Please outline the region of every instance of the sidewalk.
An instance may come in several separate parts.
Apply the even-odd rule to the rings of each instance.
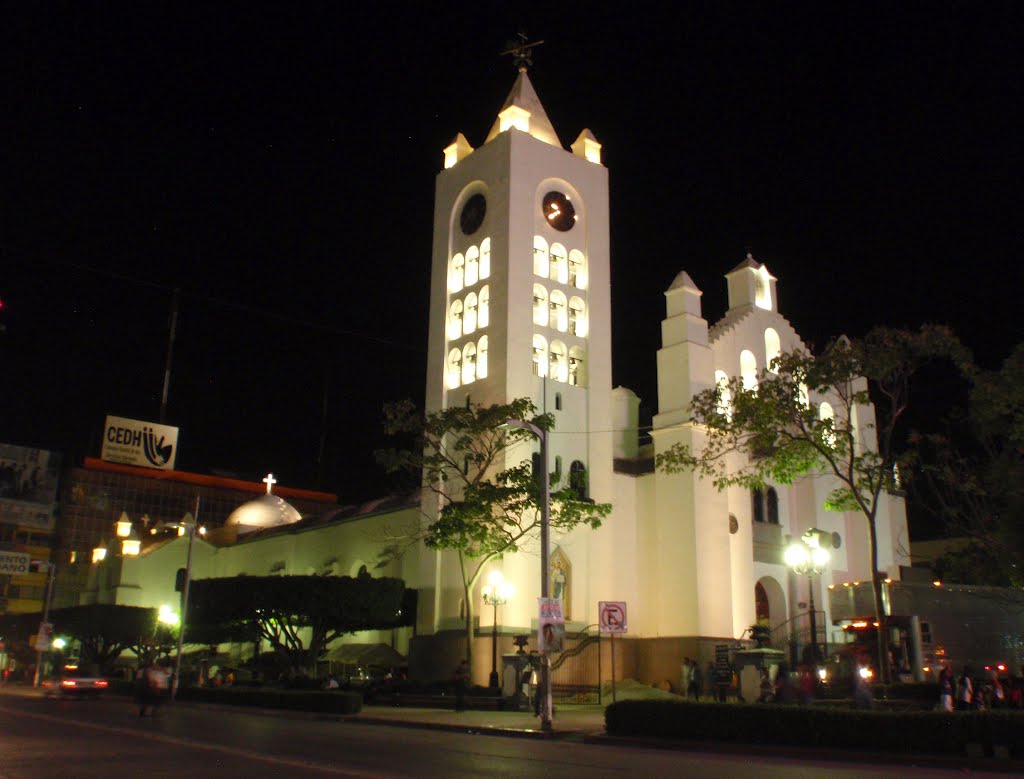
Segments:
[[[564,737],[573,736],[581,738],[601,736],[605,735],[604,705],[569,705],[557,707],[552,721],[553,729],[551,733],[541,731],[541,719],[529,712],[465,710],[405,707],[381,705],[365,705],[360,713],[350,718],[353,722],[367,722],[408,727],[416,727],[532,737]]]

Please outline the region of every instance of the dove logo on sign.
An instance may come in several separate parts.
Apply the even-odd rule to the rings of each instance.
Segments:
[[[177,428],[124,418],[107,416],[103,439],[102,459],[111,462],[170,470],[173,469],[178,430]]]

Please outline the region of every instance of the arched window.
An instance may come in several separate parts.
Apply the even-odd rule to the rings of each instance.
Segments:
[[[466,259],[464,279],[465,286],[470,286],[476,283],[479,278],[479,250],[475,247],[471,247],[466,254]]]
[[[491,243],[489,238],[485,238],[482,242],[480,248],[479,277],[481,280],[489,278],[490,274],[490,261]]]
[[[776,525],[780,524],[779,513],[779,504],[778,495],[774,487],[768,487],[766,494],[767,519],[768,523]]]
[[[550,325],[561,332],[565,332],[568,327],[568,308],[565,294],[558,290],[553,290],[550,295]]]
[[[822,440],[825,445],[831,448],[835,448],[836,444],[836,436],[834,428],[834,411],[831,405],[827,402],[823,401],[819,407],[819,418],[822,422]]]
[[[731,391],[729,387],[729,377],[723,370],[715,370],[715,377],[716,385],[718,388],[719,394],[718,413],[726,417],[727,420],[731,421],[732,411],[732,404]]]
[[[564,382],[568,381],[568,368],[566,348],[562,342],[556,340],[551,342],[549,354],[550,367],[549,368],[551,378],[555,380]]]
[[[476,347],[471,341],[463,348],[462,363],[462,383],[465,385],[475,381],[476,375]]]
[[[569,485],[572,490],[580,500],[586,500],[588,496],[587,477],[585,465],[580,460],[575,460],[570,464],[569,481]]]
[[[478,300],[476,293],[470,292],[466,298],[463,319],[463,333],[468,334],[474,332],[477,326]]]
[[[569,313],[569,330],[575,335],[579,337],[586,337],[587,333],[587,325],[585,313],[585,304],[581,298],[575,296],[570,298],[568,303]]]
[[[568,282],[568,267],[566,249],[560,244],[556,243],[551,246],[549,276],[551,279],[563,284]]]
[[[478,305],[477,322],[478,328],[483,328],[488,325],[489,317],[489,285],[484,285],[479,292]]]
[[[487,361],[488,353],[488,337],[485,335],[479,339],[477,346],[477,378],[480,379],[486,378],[488,373],[488,365]]]
[[[760,308],[768,310],[772,310],[771,292],[768,272],[766,268],[762,267],[756,272],[755,281],[755,305]]]
[[[555,482],[560,481],[562,473],[562,457],[559,455],[555,455]]]
[[[548,352],[546,339],[542,335],[535,334],[533,337],[533,371],[534,375],[544,377],[548,375]]]
[[[584,254],[578,250],[573,250],[569,253],[568,260],[568,283],[579,289],[586,289],[586,268]]]
[[[547,278],[549,274],[549,255],[547,242],[540,236],[534,236],[534,248],[533,252],[534,262],[534,274],[543,278]]]
[[[752,517],[754,522],[762,523],[765,521],[764,492],[760,489],[756,489],[751,492],[752,510]]]
[[[555,395],[555,410],[562,410],[562,394],[558,391]]]
[[[461,379],[461,354],[460,350],[456,348],[451,350],[448,357],[447,384],[450,389],[459,388]]]
[[[772,361],[781,355],[781,345],[778,333],[772,328],[767,328],[764,334],[765,342],[766,364],[767,369],[773,373],[778,373],[777,368],[773,368]]]
[[[752,391],[757,389],[757,371],[756,360],[752,352],[748,350],[743,350],[740,355],[740,368],[743,388]]]
[[[449,271],[449,290],[452,292],[458,292],[464,287],[464,268],[465,262],[462,253],[455,255],[452,259]]]
[[[798,385],[799,401],[805,409],[810,409],[810,404],[809,391],[807,385],[802,382]]]
[[[568,384],[575,386],[585,386],[586,380],[584,369],[584,351],[579,347],[574,346],[569,350],[568,367]]]
[[[449,314],[448,329],[448,334],[449,340],[457,339],[462,336],[463,318],[463,304],[461,300],[456,300],[451,305]]]
[[[533,322],[538,325],[547,326],[549,321],[548,300],[546,289],[541,284],[534,284],[533,289]]]

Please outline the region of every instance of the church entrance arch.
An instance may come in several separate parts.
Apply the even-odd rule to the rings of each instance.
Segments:
[[[759,623],[765,621],[773,630],[787,620],[786,601],[784,591],[779,582],[771,576],[765,576],[758,580],[754,589],[756,618]]]

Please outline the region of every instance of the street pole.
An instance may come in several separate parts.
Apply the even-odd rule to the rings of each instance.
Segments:
[[[813,575],[809,574],[807,577],[809,592],[810,620],[811,644],[812,649],[811,654],[811,661],[813,665],[817,665],[818,653],[817,634],[816,611],[814,596]]]
[[[198,524],[200,499],[197,494],[193,521],[190,526],[185,526],[189,536],[185,578],[183,590],[180,623],[174,674],[171,686],[170,695],[171,701],[175,699],[179,684],[183,643],[186,627],[186,622],[192,563],[192,556],[195,536],[198,531]]]
[[[499,676],[497,670],[497,617],[498,601],[496,597],[492,604],[493,608],[492,641],[492,668],[489,680],[489,687],[494,690],[499,689]]]
[[[550,475],[547,431],[527,420],[510,419],[504,423],[508,426],[528,430],[539,439],[543,482],[543,489],[541,509],[541,530],[540,534],[541,556],[541,596],[544,600],[550,597],[549,555],[550,515]],[[548,732],[552,731],[552,717],[553,713],[551,683],[550,653],[545,650],[542,666],[542,682],[545,700],[541,725],[543,731]]]
[[[44,626],[48,626],[49,622],[49,615],[52,602],[56,565],[50,561],[45,561],[50,575],[49,577],[43,617],[39,633],[41,634]],[[37,633],[37,659],[35,672],[34,676],[33,687],[39,687],[42,665],[43,651],[40,647],[39,640],[39,636]]]

